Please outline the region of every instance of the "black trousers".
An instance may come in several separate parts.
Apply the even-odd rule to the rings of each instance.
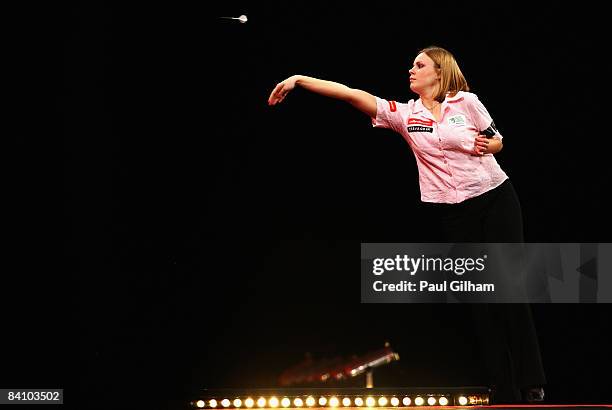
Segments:
[[[458,204],[445,204],[429,203],[423,204],[424,211],[433,228],[430,234],[439,242],[450,242],[454,243],[461,242],[524,242],[522,214],[518,197],[510,180],[506,180],[500,186],[481,195],[464,201]]]
[[[546,382],[538,341],[532,317],[531,307],[527,304],[497,304],[474,303],[469,305],[457,306],[448,305],[449,309],[462,309],[476,332],[479,345],[480,357],[475,358],[482,371],[484,381],[494,388],[494,397],[497,402],[515,402],[521,400],[521,389],[533,386],[543,386]],[[423,204],[425,215],[433,230],[430,234],[435,242],[457,243],[462,242],[524,242],[522,215],[518,197],[510,180],[506,180],[503,184],[492,190],[458,204]]]

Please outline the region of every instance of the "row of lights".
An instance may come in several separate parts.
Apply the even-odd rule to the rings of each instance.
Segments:
[[[249,397],[243,401],[239,398],[234,399],[232,403],[228,398],[219,401],[212,399],[208,401],[208,408],[215,408],[220,407],[227,408],[233,405],[234,409],[244,406],[250,409],[256,405],[260,408],[268,407],[273,408],[281,407],[286,408],[291,407],[291,401],[287,396],[280,400],[276,397],[272,397],[268,400],[261,396],[257,401]],[[396,407],[400,405],[400,399],[393,397],[389,399],[383,396],[376,399],[373,397],[368,397],[364,400],[360,397],[356,397],[353,402],[349,397],[345,397],[341,400],[334,396],[328,399],[322,396],[318,400],[319,406],[339,407],[341,403],[345,407],[349,407],[354,403],[354,407],[360,407],[365,404],[368,407],[373,407],[377,405],[380,407],[386,407],[390,404],[391,406]],[[449,404],[448,398],[444,396],[438,398],[430,396],[426,399],[420,396],[414,397],[414,405],[421,406],[426,403],[431,406],[438,404],[444,406]],[[314,397],[310,396],[304,400],[298,397],[293,400],[293,407],[298,408],[305,406],[312,407],[317,403]],[[410,406],[412,402],[411,398],[406,396],[401,401],[402,406]],[[458,403],[463,406],[468,404],[468,398],[461,395],[458,399]],[[200,400],[195,403],[198,408],[205,408],[207,404],[204,400]]]

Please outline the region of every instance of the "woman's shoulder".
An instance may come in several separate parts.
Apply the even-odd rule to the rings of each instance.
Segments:
[[[478,100],[478,96],[476,94],[466,91],[459,91],[454,95],[449,93],[446,98],[447,102],[461,102],[459,101],[471,102],[477,100]]]
[[[413,98],[401,103],[400,111],[403,115],[408,116],[413,112],[415,105],[415,101]]]
[[[389,109],[389,111],[393,112],[398,111],[402,112],[403,111],[412,109],[416,100],[412,99],[404,102],[392,99],[388,99],[376,96],[378,107],[382,106]]]

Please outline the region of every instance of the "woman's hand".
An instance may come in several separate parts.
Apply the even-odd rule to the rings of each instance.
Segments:
[[[268,105],[275,105],[283,101],[289,92],[294,89],[299,76],[294,75],[277,84],[273,91],[271,93],[268,100]]]
[[[488,153],[489,145],[489,138],[483,135],[478,135],[475,140],[474,151],[474,155],[480,156],[484,155]]]
[[[495,154],[502,150],[503,145],[500,139],[495,137],[489,138],[484,135],[478,135],[475,139],[474,150],[472,155],[477,156],[482,156],[486,154]]]

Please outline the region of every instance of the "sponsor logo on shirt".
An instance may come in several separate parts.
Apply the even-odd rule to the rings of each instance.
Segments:
[[[407,128],[408,132],[426,132],[433,133],[433,127],[417,126],[408,126]]]
[[[448,121],[450,125],[459,126],[464,126],[466,125],[466,121],[465,116],[461,115],[456,115],[449,118]]]
[[[396,106],[396,102],[394,101],[388,101],[390,107],[390,111],[392,112],[396,112],[397,108]]]
[[[413,124],[417,124],[427,126],[432,126],[433,124],[433,120],[429,119],[423,119],[413,118],[409,118],[407,123],[409,124],[407,125]]]

